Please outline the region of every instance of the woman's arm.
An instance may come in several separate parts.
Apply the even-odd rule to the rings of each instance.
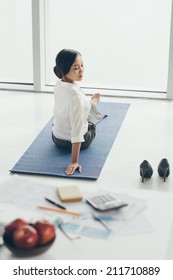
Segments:
[[[72,175],[75,171],[77,168],[80,173],[82,169],[81,167],[78,163],[80,151],[81,144],[80,142],[78,143],[73,143],[72,146],[71,159],[71,163],[70,163],[65,171],[66,174],[68,175]]]

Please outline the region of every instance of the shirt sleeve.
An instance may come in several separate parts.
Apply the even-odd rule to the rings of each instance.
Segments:
[[[84,142],[83,131],[84,133],[84,107],[83,100],[78,96],[73,96],[70,103],[70,115],[71,129],[72,127],[71,134],[71,143]]]

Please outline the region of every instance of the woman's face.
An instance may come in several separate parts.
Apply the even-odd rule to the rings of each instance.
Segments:
[[[83,74],[84,70],[82,57],[79,55],[77,55],[74,62],[71,67],[69,72],[67,73],[65,77],[67,81],[72,83],[76,81],[81,81],[83,77]]]

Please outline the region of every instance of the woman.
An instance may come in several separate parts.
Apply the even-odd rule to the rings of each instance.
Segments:
[[[69,49],[63,49],[57,54],[56,61],[56,65],[54,68],[54,73],[59,79],[55,86],[54,93],[54,118],[53,123],[52,138],[54,142],[58,147],[67,148],[71,148],[71,161],[64,172],[68,175],[72,175],[77,169],[80,173],[82,169],[78,162],[79,160],[80,149],[89,147],[96,135],[96,125],[88,121],[91,119],[89,117],[91,109],[94,106],[99,102],[101,94],[97,93],[92,96],[91,101],[88,101],[85,95],[80,88],[75,82],[81,81],[83,77],[84,68],[81,54],[77,51]]]

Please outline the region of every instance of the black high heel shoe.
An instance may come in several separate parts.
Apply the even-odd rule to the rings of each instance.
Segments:
[[[142,182],[144,182],[144,178],[151,178],[152,174],[153,174],[153,170],[150,164],[147,160],[144,160],[140,165],[140,175],[142,178]]]
[[[166,177],[168,177],[170,173],[170,166],[167,159],[165,158],[161,160],[158,166],[158,172],[159,176],[164,178],[164,182],[166,181]]]

